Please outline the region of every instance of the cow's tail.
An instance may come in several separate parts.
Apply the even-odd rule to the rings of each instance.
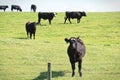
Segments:
[[[36,22],[36,25],[39,25],[40,23],[41,22]]]
[[[64,18],[64,25],[66,23],[67,17],[66,15]]]
[[[40,11],[38,14],[38,22],[36,23],[37,25],[40,24]]]
[[[64,19],[68,18],[66,17],[65,15]]]
[[[36,24],[40,24],[40,22],[36,22]]]

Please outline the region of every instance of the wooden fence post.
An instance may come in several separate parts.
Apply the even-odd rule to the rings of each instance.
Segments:
[[[51,63],[48,63],[48,80],[52,80],[51,77],[52,79],[52,74],[51,67]]]

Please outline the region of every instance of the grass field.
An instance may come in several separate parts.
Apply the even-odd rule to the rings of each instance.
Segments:
[[[63,24],[64,20],[64,13],[58,13],[54,19],[53,20],[51,25],[49,25],[47,20],[42,20],[41,22],[42,26],[38,25],[37,27],[36,38],[35,40],[27,39],[26,33],[25,30],[25,23],[28,21],[36,21],[37,23],[37,13],[32,13],[24,12],[20,13],[14,12],[0,12],[0,80],[47,80],[47,63],[51,61],[52,67],[52,80],[118,80],[120,77],[120,12],[92,13],[87,13],[87,17],[83,17],[80,24],[76,24],[76,20],[72,20],[71,19],[72,23],[71,25],[67,20],[67,24]],[[71,68],[67,54],[67,50],[68,44],[65,43],[64,38],[68,38],[72,36],[76,36],[74,37],[80,36],[86,45],[87,51],[85,56],[83,60],[83,66],[82,70],[83,74],[83,78],[79,77],[78,72],[77,63],[76,66],[76,75],[75,77],[71,77]]]

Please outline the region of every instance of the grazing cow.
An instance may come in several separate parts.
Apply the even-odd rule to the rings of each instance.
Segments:
[[[4,10],[4,13],[7,7],[8,9],[8,6],[6,5],[0,5],[0,10]]]
[[[27,22],[25,26],[26,28],[27,36],[28,38],[30,33],[30,39],[32,39],[32,33],[34,37],[33,38],[35,39],[36,27],[36,22]]]
[[[22,12],[22,10],[20,6],[18,5],[11,5],[11,10],[12,12],[14,8],[16,10]]]
[[[74,19],[75,17],[77,19],[77,23],[80,23],[80,18],[81,20],[82,16],[86,16],[86,13],[84,12],[66,12],[65,15],[65,19],[64,23],[66,23],[67,18],[71,24],[72,22],[71,23],[70,18]]]
[[[37,7],[35,6],[37,5],[32,4],[31,7],[31,12],[33,9],[33,12],[36,12]]]
[[[48,18],[49,24],[51,24],[51,20],[52,20],[54,16],[55,18],[55,14],[52,12],[39,12],[38,15],[38,23],[36,24],[42,24],[40,23],[41,19],[47,20]]]
[[[79,38],[73,37],[72,37],[69,39],[65,38],[66,43],[70,43],[70,44],[67,51],[70,61],[72,69],[72,78],[75,74],[75,63],[78,62],[78,67],[79,71],[78,69],[79,73],[79,74],[82,78],[82,70],[81,72],[82,64],[82,58],[84,57],[86,50],[86,48],[82,40],[78,37]]]

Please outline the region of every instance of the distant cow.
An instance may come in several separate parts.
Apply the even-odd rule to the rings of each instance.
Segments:
[[[71,43],[70,44],[67,51],[70,61],[72,69],[72,78],[75,74],[75,63],[78,62],[78,67],[79,71],[78,69],[79,73],[79,74],[82,78],[82,70],[81,72],[82,64],[82,58],[84,57],[86,50],[86,48],[82,40],[78,37],[79,38],[73,37],[72,37],[69,39],[65,38],[65,40],[67,43]]]
[[[6,5],[0,5],[0,10],[4,10],[4,13],[7,7],[8,9],[8,6]]]
[[[52,12],[39,12],[38,15],[38,24],[42,24],[40,23],[41,19],[47,20],[48,18],[49,24],[51,24],[51,20],[54,18],[55,14]]]
[[[70,18],[74,19],[75,17],[77,19],[77,23],[80,23],[80,18],[81,20],[82,16],[86,16],[86,13],[84,12],[66,12],[65,15],[65,19],[64,23],[66,23],[67,18],[71,24],[72,22],[71,23]]]
[[[32,4],[31,7],[31,12],[33,9],[33,12],[36,12],[37,7],[35,6],[37,5]]]
[[[35,39],[36,27],[36,22],[27,22],[25,26],[27,34],[27,36],[28,38],[30,33],[30,39],[32,39],[32,33],[34,37],[33,38]]]
[[[22,10],[20,6],[18,5],[11,5],[11,11],[15,10],[14,9],[18,11],[22,12]]]

